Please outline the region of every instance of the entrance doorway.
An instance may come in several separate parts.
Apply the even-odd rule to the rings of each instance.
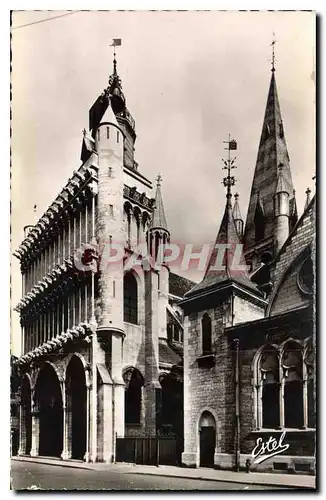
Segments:
[[[213,416],[210,412],[206,411],[202,414],[199,423],[200,445],[200,467],[214,467],[214,456],[216,444],[216,425],[215,420]]]
[[[39,456],[46,456],[60,457],[62,452],[63,444],[63,411],[61,387],[56,373],[54,369],[50,364],[46,363],[40,372],[37,381],[35,392],[36,401],[39,412]]]

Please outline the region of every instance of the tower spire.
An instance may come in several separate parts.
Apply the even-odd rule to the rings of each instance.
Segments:
[[[283,183],[289,195],[289,206],[293,207],[294,203],[293,187],[289,156],[287,147],[276,82],[275,61],[275,38],[272,42],[272,68],[269,88],[258,151],[251,191],[244,235],[244,250],[248,263],[252,263],[253,270],[260,265],[262,256],[268,252],[270,258],[274,257],[277,250],[275,244],[275,233],[274,194],[279,187],[278,182]],[[283,165],[281,177],[279,175],[279,165]]]
[[[227,170],[227,174],[223,179],[223,183],[226,188],[226,203],[224,212],[214,245],[206,269],[203,280],[190,290],[195,294],[209,288],[224,286],[226,282],[236,282],[241,284],[247,288],[257,290],[255,284],[251,282],[249,277],[245,259],[242,250],[242,246],[233,215],[231,199],[232,195],[231,189],[235,182],[235,178],[231,174],[231,170],[235,167],[234,163],[237,158],[231,158],[231,151],[237,149],[237,142],[231,138],[229,133],[228,141],[223,141],[228,151],[227,159],[222,160],[224,164],[223,170]],[[235,261],[239,262],[235,266]]]

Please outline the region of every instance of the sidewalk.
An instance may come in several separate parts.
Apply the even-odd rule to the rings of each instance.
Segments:
[[[296,475],[272,473],[253,473],[225,471],[201,468],[195,469],[161,465],[157,467],[153,466],[139,465],[123,463],[112,464],[94,463],[87,463],[75,460],[64,461],[60,459],[41,457],[12,457],[13,460],[47,464],[49,465],[102,471],[107,470],[123,474],[138,474],[160,476],[182,478],[213,481],[220,481],[271,486],[277,486],[315,489],[315,476],[305,475]]]

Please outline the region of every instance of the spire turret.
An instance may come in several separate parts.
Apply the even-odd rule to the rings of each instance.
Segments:
[[[298,213],[295,193],[295,189],[293,189],[293,196],[289,203],[289,210],[290,216],[289,214],[290,232],[291,232],[298,220]]]
[[[238,235],[241,241],[243,234],[243,225],[244,223],[241,215],[238,198],[239,200],[239,195],[237,192],[234,196],[235,200],[233,210],[233,218],[236,228]]]
[[[306,195],[306,199],[304,209],[305,211],[306,209],[310,203],[311,201],[311,189],[308,187],[305,193]]]
[[[167,225],[161,190],[161,184],[162,178],[160,174],[156,177],[156,186],[155,203],[151,221],[148,233],[149,245],[149,251],[152,256],[156,257],[157,255],[159,246],[163,243],[164,244],[170,242],[170,234]]]
[[[284,177],[283,170],[283,166],[281,163],[279,166],[278,173],[277,184],[274,196],[274,204],[275,226],[275,245],[276,251],[279,251],[288,237],[289,235],[289,191]]]

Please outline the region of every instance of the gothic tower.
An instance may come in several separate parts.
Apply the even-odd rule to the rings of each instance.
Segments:
[[[251,265],[253,271],[263,262],[269,262],[276,254],[279,248],[277,230],[278,225],[275,220],[274,205],[274,195],[277,188],[279,173],[279,166],[282,165],[282,181],[288,194],[289,212],[287,218],[287,224],[293,226],[297,220],[295,199],[293,189],[289,156],[286,143],[284,130],[277,90],[274,63],[273,65],[267,101],[255,169],[252,185],[244,235],[244,249],[247,262]]]

